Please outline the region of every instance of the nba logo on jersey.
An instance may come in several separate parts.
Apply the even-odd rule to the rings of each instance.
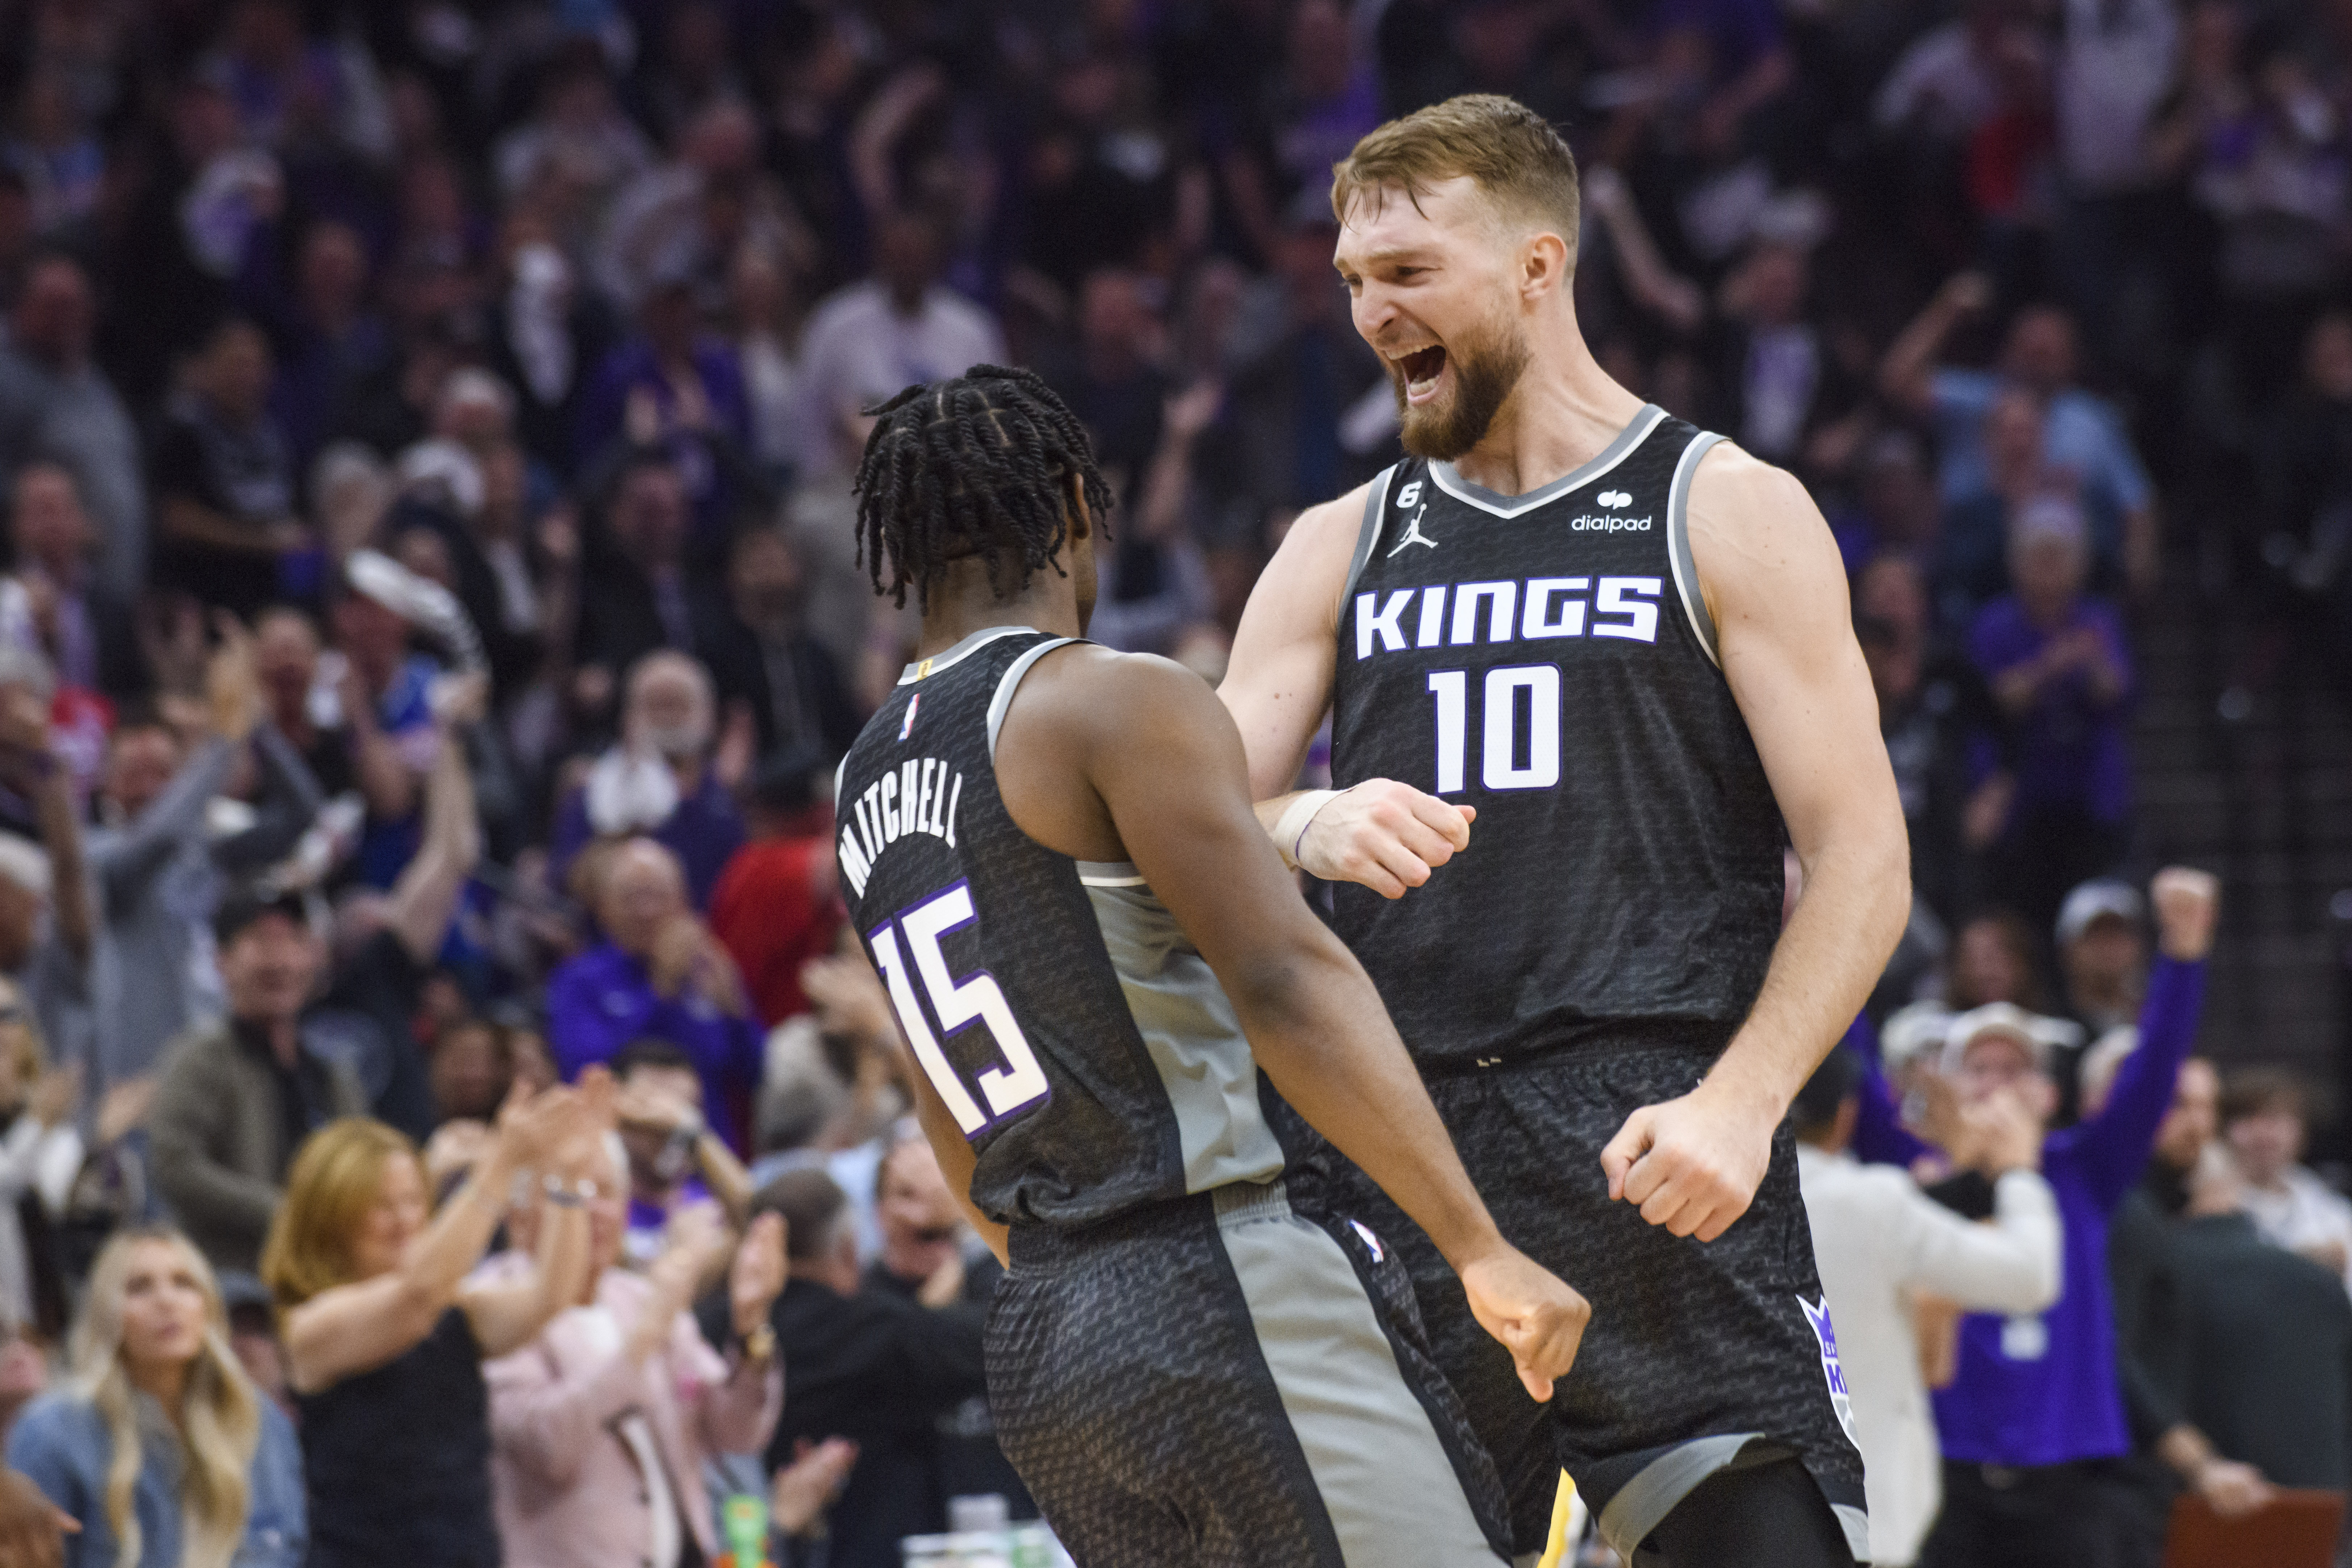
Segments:
[[[1824,1296],[1820,1304],[1809,1303],[1799,1296],[1798,1302],[1820,1345],[1822,1362],[1834,1413],[1848,1440],[1859,1447],[1854,1432],[1850,1394],[1844,1383],[1834,1331]]]
[[[921,699],[921,695],[919,691],[910,698],[897,739],[902,742],[908,739]]]

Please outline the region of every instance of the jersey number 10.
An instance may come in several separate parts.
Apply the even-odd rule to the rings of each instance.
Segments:
[[[967,1139],[1047,1099],[1051,1086],[993,976],[982,969],[959,980],[950,975],[940,942],[944,935],[974,923],[976,916],[968,884],[961,881],[866,933],[896,1012],[918,1061]],[[975,1082],[989,1109],[985,1113],[945,1055],[940,1042],[974,1023],[985,1024],[1005,1065],[981,1071]],[[940,1034],[934,1036],[908,973],[907,953],[911,952],[914,970],[938,1019]]]
[[[1549,788],[1559,784],[1561,768],[1560,736],[1561,721],[1560,671],[1555,665],[1538,664],[1492,668],[1484,676],[1480,783],[1489,791]],[[1429,672],[1426,684],[1435,701],[1435,795],[1448,795],[1465,790],[1468,746],[1468,672],[1457,669]],[[1524,763],[1521,760],[1517,717],[1523,692],[1528,711]]]

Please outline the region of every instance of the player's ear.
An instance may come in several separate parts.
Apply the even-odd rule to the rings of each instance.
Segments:
[[[1523,297],[1530,302],[1566,289],[1570,282],[1572,258],[1566,243],[1559,234],[1545,229],[1529,236],[1520,247],[1520,287]]]

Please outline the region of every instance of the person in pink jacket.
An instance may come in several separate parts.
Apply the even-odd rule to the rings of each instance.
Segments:
[[[728,1262],[732,1239],[710,1205],[680,1211],[661,1254],[643,1276],[618,1268],[628,1189],[617,1165],[571,1189],[556,1183],[509,1222],[514,1249],[484,1264],[486,1271],[520,1267],[529,1258],[538,1219],[550,1205],[585,1204],[590,1210],[593,1273],[583,1300],[554,1318],[533,1342],[483,1367],[489,1392],[495,1510],[508,1568],[678,1568],[679,1563],[716,1561],[722,1547],[701,1478],[706,1455],[762,1450],[782,1411],[782,1375],[767,1321],[784,1278],[782,1222],[773,1214],[755,1220]],[[735,1333],[724,1355],[703,1338],[688,1309],[701,1287],[724,1266]]]

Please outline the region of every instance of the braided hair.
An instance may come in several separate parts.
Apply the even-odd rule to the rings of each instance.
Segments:
[[[910,386],[867,413],[876,417],[856,479],[860,563],[867,566],[877,589],[902,606],[911,584],[922,606],[953,559],[978,553],[985,560],[992,589],[1002,599],[1022,591],[1040,569],[1067,575],[1055,559],[1067,535],[1070,479],[1076,476],[1090,516],[1098,526],[1113,501],[1079,421],[1039,376],[1028,370],[980,363],[960,377]]]

